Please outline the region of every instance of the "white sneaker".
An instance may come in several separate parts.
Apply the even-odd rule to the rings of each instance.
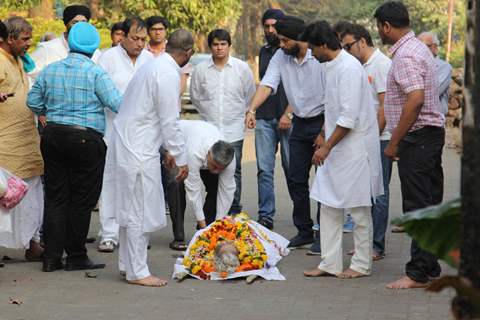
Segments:
[[[103,241],[99,244],[98,249],[99,252],[109,253],[113,252],[115,248],[115,244],[113,241],[107,240],[108,241]]]

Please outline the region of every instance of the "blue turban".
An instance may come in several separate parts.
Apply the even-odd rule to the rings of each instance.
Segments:
[[[85,54],[92,55],[99,46],[100,44],[100,37],[95,27],[89,23],[85,22],[77,22],[71,29],[68,36],[68,44],[71,52],[83,53]]]

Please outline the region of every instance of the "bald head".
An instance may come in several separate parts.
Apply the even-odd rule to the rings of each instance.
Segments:
[[[438,55],[439,47],[439,40],[437,34],[433,32],[422,32],[418,37],[418,39],[424,43],[430,50],[435,57]]]

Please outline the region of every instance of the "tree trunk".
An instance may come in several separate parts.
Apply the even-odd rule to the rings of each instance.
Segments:
[[[95,20],[103,16],[102,8],[101,4],[102,5],[101,0],[90,0],[89,2],[89,6],[91,13],[91,18]]]
[[[462,171],[462,231],[461,260],[459,274],[471,281],[473,287],[480,289],[480,238],[478,233],[480,229],[480,126],[480,77],[478,80],[475,74],[480,74],[480,61],[476,54],[480,49],[479,29],[480,23],[480,12],[478,8],[480,0],[467,0],[467,31],[465,65],[465,97],[466,103],[463,113],[463,142]],[[471,303],[466,297],[456,297],[454,302],[461,312],[460,317],[467,320]]]
[[[40,4],[29,9],[29,11],[28,15],[30,18],[41,17],[45,18],[46,19],[52,19],[55,17],[54,8],[54,0],[41,0]]]

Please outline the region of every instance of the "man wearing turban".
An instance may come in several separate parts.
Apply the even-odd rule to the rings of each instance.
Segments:
[[[292,16],[285,16],[276,22],[275,26],[280,42],[281,50],[277,50],[270,61],[265,74],[250,104],[246,118],[246,125],[250,128],[254,128],[256,124],[255,114],[260,105],[272,94],[277,93],[280,83],[283,83],[287,99],[293,111],[292,119],[294,124],[289,140],[289,168],[288,172],[289,184],[289,191],[293,204],[293,217],[294,223],[298,230],[298,234],[290,240],[289,247],[300,247],[314,242],[313,233],[313,222],[310,215],[309,182],[309,175],[312,164],[311,160],[321,138],[321,130],[324,120],[324,99],[325,65],[318,62],[312,54],[307,43],[297,39],[305,29],[305,24],[302,19]]]
[[[43,42],[39,43],[35,51],[31,55],[36,65],[35,69],[28,74],[33,78],[36,78],[41,71],[48,65],[52,63],[66,58],[70,50],[68,43],[68,36],[71,29],[77,22],[88,22],[91,17],[91,13],[88,7],[81,5],[73,5],[66,7],[63,13],[63,21],[66,28],[66,31],[59,37],[47,42]],[[99,55],[98,49],[91,58],[95,61],[98,59]]]

